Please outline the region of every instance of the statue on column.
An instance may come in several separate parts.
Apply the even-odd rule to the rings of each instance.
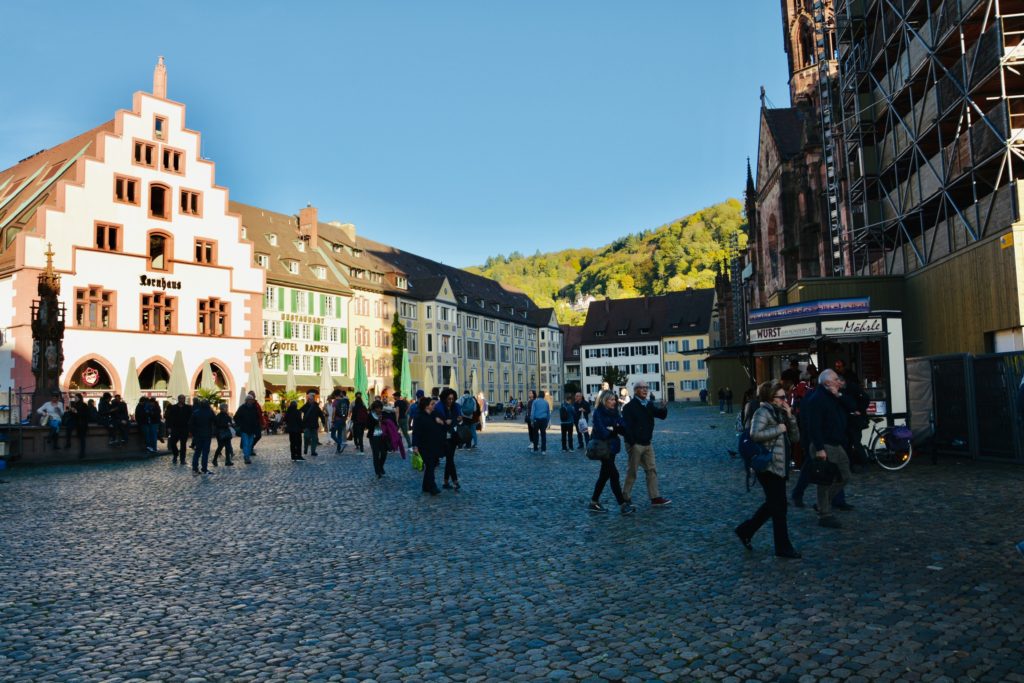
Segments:
[[[54,392],[60,392],[59,382],[63,367],[63,339],[65,327],[65,306],[59,301],[60,287],[60,276],[54,271],[52,259],[53,255],[52,247],[48,242],[47,261],[46,268],[38,277],[37,291],[39,298],[32,303],[32,371],[36,381],[36,386],[33,396],[33,411],[49,400]]]

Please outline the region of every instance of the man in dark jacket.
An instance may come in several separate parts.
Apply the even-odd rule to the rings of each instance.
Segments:
[[[819,525],[828,528],[842,528],[832,513],[832,500],[842,490],[851,477],[849,459],[844,447],[847,441],[847,411],[839,397],[842,381],[834,370],[825,370],[819,377],[820,388],[802,402],[801,412],[808,434],[809,449],[815,457],[835,464],[842,479],[829,485],[818,485],[818,503]]]
[[[191,414],[187,428],[192,435],[194,450],[192,461],[192,469],[194,474],[210,474],[208,467],[208,460],[211,441],[214,431],[215,416],[208,401],[202,399]]]
[[[240,435],[240,448],[242,452],[244,461],[247,465],[251,463],[253,445],[262,428],[259,411],[256,404],[255,396],[251,393],[246,396],[245,403],[239,407],[234,416],[235,426]]]
[[[144,439],[146,450],[151,453],[157,453],[157,441],[160,425],[162,421],[160,410],[155,400],[150,397],[141,397],[135,411],[135,418]]]
[[[622,491],[627,504],[631,504],[631,491],[636,479],[638,466],[644,469],[648,493],[652,506],[661,507],[669,505],[671,501],[663,497],[659,493],[654,451],[652,442],[655,418],[663,420],[667,417],[667,410],[664,405],[658,406],[649,397],[647,384],[642,381],[634,386],[634,398],[625,403],[622,409],[622,416],[626,427],[624,435],[628,457],[627,473]]]
[[[322,423],[325,430],[329,428],[325,414],[317,401],[316,392],[310,391],[307,395],[306,401],[301,409],[304,439],[304,455],[307,451],[311,456],[317,456],[316,448],[319,444],[318,435],[319,427]]]
[[[109,405],[108,417],[110,433],[110,445],[123,445],[127,439],[127,431],[130,417],[127,404],[120,395],[115,395],[112,399]]]
[[[590,405],[584,397],[583,392],[576,392],[574,402],[574,423],[576,431],[579,449],[583,449],[589,441],[588,433],[586,429],[580,430],[580,419],[584,417],[589,425],[590,415]]]
[[[189,422],[193,412],[192,407],[188,406],[184,395],[179,395],[176,402],[168,407],[166,413],[166,423],[169,436],[169,445],[172,455],[172,464],[178,462],[179,456],[181,464],[185,464],[189,431]]]

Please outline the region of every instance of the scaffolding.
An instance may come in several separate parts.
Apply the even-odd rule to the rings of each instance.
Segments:
[[[836,10],[841,149],[846,171],[849,225],[844,237],[850,272],[861,275],[902,274],[912,272],[1005,229],[1019,218],[1015,179],[1024,166],[1024,0],[838,0]]]

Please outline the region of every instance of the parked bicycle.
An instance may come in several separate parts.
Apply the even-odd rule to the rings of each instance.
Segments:
[[[913,453],[912,432],[907,426],[897,425],[879,428],[879,424],[887,421],[882,417],[870,418],[872,432],[867,451],[868,458],[886,470],[895,471],[902,469],[911,461]]]

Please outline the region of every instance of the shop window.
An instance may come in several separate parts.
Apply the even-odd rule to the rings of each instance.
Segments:
[[[170,188],[165,185],[155,183],[151,183],[149,191],[149,217],[167,220],[170,220]]]
[[[229,330],[228,309],[230,304],[215,298],[198,301],[197,333],[204,336],[215,336],[219,337],[228,336]]]
[[[115,176],[114,200],[118,202],[135,205],[139,205],[139,180],[123,176]]]
[[[201,193],[188,190],[180,190],[180,197],[179,207],[181,215],[201,216]]]
[[[156,168],[156,147],[154,144],[139,140],[135,140],[133,146],[133,162],[138,165],[152,168]]]
[[[142,294],[141,299],[141,328],[144,332],[168,334],[176,332],[176,298],[168,296],[161,292],[155,292],[151,294]]]
[[[92,391],[113,390],[114,386],[109,373],[104,366],[94,360],[89,360],[75,368],[69,375],[69,389],[73,391]]]
[[[216,244],[214,241],[205,239],[195,239],[195,262],[202,264],[216,264]]]
[[[152,361],[142,368],[138,374],[140,388],[144,391],[166,391],[169,383],[170,375],[168,368],[158,361]]]
[[[111,224],[95,223],[95,240],[94,245],[97,249],[109,251],[120,251],[120,230],[121,226]]]
[[[99,286],[89,286],[87,288],[75,288],[75,318],[76,326],[81,327],[99,329],[112,329],[115,321],[114,315],[116,299],[116,292],[106,290]]]
[[[162,170],[177,174],[184,174],[183,163],[183,152],[165,146],[162,150]]]
[[[149,233],[148,256],[148,268],[151,270],[170,270],[170,261],[172,240],[166,233]]]

